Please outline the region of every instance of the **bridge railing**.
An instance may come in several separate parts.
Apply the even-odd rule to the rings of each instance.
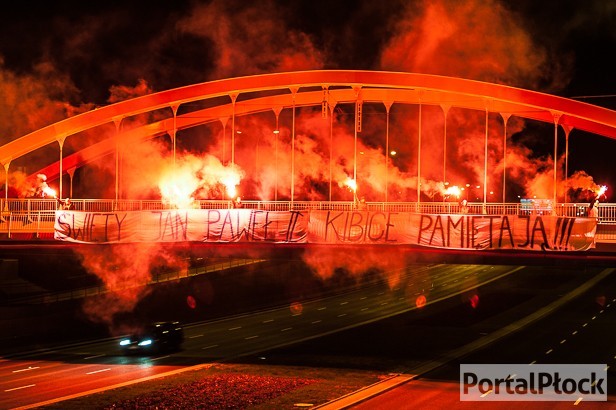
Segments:
[[[323,210],[338,211],[365,210],[375,212],[416,212],[434,214],[450,214],[461,213],[461,206],[456,202],[370,202],[364,203],[348,201],[248,201],[241,201],[241,208],[270,211],[309,210]],[[16,199],[0,199],[0,234],[8,234],[10,239],[12,233],[31,233],[38,237],[43,234],[48,235],[53,233],[55,211],[62,208],[64,204],[54,199]],[[160,200],[123,200],[101,199],[71,199],[70,210],[94,212],[152,211],[156,210],[175,209],[172,205]],[[520,203],[468,203],[468,214],[507,215],[549,215],[553,210],[538,207],[534,208]],[[598,206],[600,228],[597,235],[616,242],[616,203],[603,203]],[[557,205],[554,211],[558,216],[584,217],[588,215],[589,203],[565,203]],[[228,200],[201,200],[193,202],[192,207],[199,209],[228,209],[239,206]]]

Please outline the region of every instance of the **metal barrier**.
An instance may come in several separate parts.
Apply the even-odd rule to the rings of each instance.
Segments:
[[[416,212],[432,214],[453,214],[462,212],[461,205],[456,202],[374,202],[362,203],[350,201],[241,201],[241,208],[270,211],[309,210],[320,210],[343,211],[357,210],[399,212]],[[55,211],[66,205],[54,199],[10,199],[0,199],[0,234],[6,234],[9,238],[18,233],[28,233],[38,237],[53,234]],[[555,209],[530,208],[520,203],[467,203],[468,214],[507,215],[538,215],[555,213],[560,216],[579,217],[586,217],[590,203],[566,203],[558,204]],[[174,209],[172,205],[159,200],[123,200],[101,199],[71,199],[70,210],[93,212],[117,212]],[[599,225],[597,236],[598,241],[616,242],[616,203],[602,203],[598,205]],[[200,200],[193,203],[195,209],[229,209],[239,205],[229,200]]]

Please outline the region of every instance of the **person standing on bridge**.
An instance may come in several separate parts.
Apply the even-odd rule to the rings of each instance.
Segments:
[[[45,198],[48,194],[47,189],[48,191],[47,176],[44,174],[37,174],[37,185],[35,193],[35,197],[41,198]]]
[[[460,213],[464,214],[468,214],[469,210],[468,204],[466,199],[463,199],[460,203]]]
[[[365,197],[362,196],[360,200],[359,199],[358,210],[362,211],[367,209],[367,203],[366,205]]]
[[[595,218],[597,223],[595,225],[592,231],[592,243],[589,248],[596,248],[596,235],[598,220],[599,220],[598,216],[598,210],[599,200],[597,199],[592,203],[590,205],[588,211],[588,217],[591,218]]]
[[[599,216],[598,214],[598,210],[599,200],[597,199],[589,206],[588,215],[588,217],[595,218],[597,218],[597,220]]]

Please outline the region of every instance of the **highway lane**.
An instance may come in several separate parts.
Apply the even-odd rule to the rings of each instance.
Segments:
[[[578,407],[597,409],[616,408],[616,379],[614,371],[616,366],[616,291],[616,269],[605,269],[607,276],[588,290],[574,297],[562,296],[566,299],[555,311],[517,332],[483,349],[473,350],[470,354],[454,358],[444,365],[415,377],[410,381],[361,403],[347,408],[376,410],[393,408],[400,409],[430,408],[435,409],[506,409],[523,405],[528,408],[555,409]],[[583,394],[567,402],[518,403],[506,402],[460,402],[459,367],[460,363],[512,363],[533,366],[544,364],[605,364],[605,369],[608,373],[608,402],[585,402]]]
[[[471,265],[411,265],[396,272],[389,272],[389,280],[367,282],[345,292],[314,300],[297,301],[289,306],[185,326],[186,339],[181,351],[158,356],[122,356],[117,349],[117,339],[108,339],[26,353],[4,358],[0,363],[0,408],[7,408],[35,406],[48,401],[87,394],[102,389],[132,383],[186,369],[253,354],[320,337],[415,309],[420,305],[433,303],[470,291],[480,285],[494,281],[520,271],[523,267]]]

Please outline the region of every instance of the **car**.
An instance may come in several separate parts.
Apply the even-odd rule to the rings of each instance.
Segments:
[[[180,322],[174,321],[169,321],[165,322],[154,322],[126,336],[119,339],[119,347],[123,353],[151,354],[179,350],[184,340],[184,332]]]

